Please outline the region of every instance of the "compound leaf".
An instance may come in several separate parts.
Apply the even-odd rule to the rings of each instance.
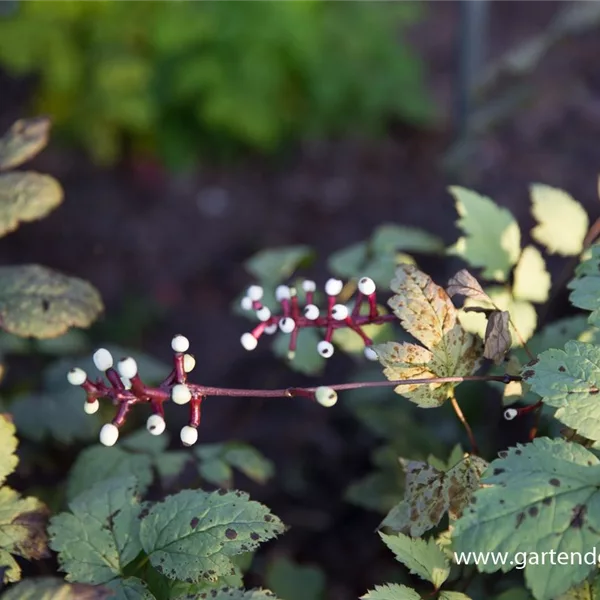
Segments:
[[[397,560],[406,566],[410,572],[433,584],[436,590],[445,582],[450,573],[450,563],[443,552],[432,537],[427,541],[419,538],[414,539],[402,534],[388,535],[380,533],[382,540],[394,554]]]
[[[151,563],[168,577],[177,579],[197,581],[203,580],[212,581],[230,572],[233,565],[229,557],[255,549],[259,542],[268,540],[283,532],[284,527],[280,520],[269,512],[265,506],[250,500],[244,492],[217,492],[209,493],[198,490],[185,490],[153,506],[141,523],[140,538],[144,550],[149,556]]]
[[[92,586],[85,584],[74,584],[66,583],[63,579],[55,577],[30,577],[12,587],[1,595],[2,600],[108,600],[110,593],[108,589],[97,586]]]
[[[460,217],[456,224],[465,234],[447,252],[461,257],[472,266],[483,268],[482,277],[503,282],[507,280],[510,270],[518,261],[521,251],[520,245],[521,237],[519,226],[512,214],[506,209],[498,206],[489,198],[461,187],[450,187],[449,190],[455,199],[457,211]]]
[[[0,171],[17,167],[34,157],[37,154],[47,145],[49,137],[51,123],[49,119],[44,117],[35,117],[37,118],[23,119],[19,120],[14,123],[7,133],[0,138]]]
[[[141,550],[138,532],[141,507],[137,494],[137,484],[134,477],[110,479],[97,484],[69,503],[70,512],[64,512],[52,517],[49,529],[52,549],[57,551],[61,569],[67,573],[66,580],[94,584],[103,584],[123,575],[123,568],[137,556]]]
[[[551,277],[547,270],[544,259],[538,249],[533,246],[527,246],[523,251],[514,272],[513,296],[517,299],[540,303],[546,302],[548,298],[551,285]]]
[[[399,584],[387,584],[383,585],[375,586],[374,590],[370,590],[367,594],[363,595],[360,600],[421,600],[421,595],[416,592],[415,590]]]
[[[571,303],[575,306],[592,312],[589,318],[589,322],[600,326],[600,245],[596,244],[591,249],[591,255],[586,260],[579,264],[575,272],[575,278],[569,283],[567,287],[572,290],[570,297]]]
[[[66,332],[69,327],[87,327],[92,323],[103,309],[102,301],[96,289],[88,283],[80,279],[68,276],[38,265],[0,266],[0,326],[7,331],[16,335],[40,338],[56,337]]]
[[[583,249],[583,242],[588,231],[589,221],[587,213],[580,203],[575,200],[565,191],[542,184],[531,185],[532,213],[538,223],[531,233],[534,239],[545,246],[549,253],[566,256],[579,254]],[[567,230],[569,235],[564,235]]]
[[[9,415],[4,414],[0,414],[0,443],[2,447],[2,455],[0,461],[0,484],[3,484],[6,479],[15,469],[18,463],[18,459],[15,453],[18,446],[18,442],[15,433],[15,427]]]
[[[545,552],[579,551],[582,556],[587,552],[600,549],[600,460],[592,453],[580,445],[559,439],[537,438],[532,443],[511,448],[499,459],[492,462],[480,489],[474,495],[475,501],[456,523],[453,534],[453,550],[457,552],[499,552],[514,556],[516,552],[539,557]],[[548,561],[528,560],[524,570],[526,583],[537,600],[550,600],[583,581],[596,566],[585,561],[567,561],[558,569]],[[507,571],[514,567],[510,560],[502,564],[479,561],[477,567],[481,572]]]
[[[544,403],[558,409],[554,416],[569,427],[576,430],[581,435],[591,440],[600,440],[600,404],[597,399],[600,388],[600,347],[593,344],[571,340],[565,344],[564,350],[550,349],[539,355],[537,362],[527,364],[522,374],[523,378],[531,387],[532,391],[542,396]]]

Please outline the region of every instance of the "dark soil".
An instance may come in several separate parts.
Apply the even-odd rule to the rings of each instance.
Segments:
[[[206,384],[233,387],[284,387],[309,381],[288,370],[263,347],[248,355],[237,341],[248,324],[231,313],[231,302],[250,282],[241,263],[255,252],[266,247],[303,243],[316,247],[321,259],[313,272],[321,281],[326,277],[325,258],[335,250],[368,237],[374,228],[386,221],[419,226],[442,236],[449,244],[456,238],[454,206],[445,189],[450,183],[471,186],[511,209],[527,232],[530,228],[528,185],[537,181],[566,189],[586,206],[593,220],[600,215],[597,186],[600,157],[600,37],[596,31],[578,36],[550,52],[528,80],[534,91],[529,100],[480,137],[470,160],[450,176],[440,166],[453,137],[449,118],[434,132],[417,131],[405,126],[392,127],[386,140],[368,141],[352,139],[308,142],[277,159],[253,158],[225,167],[203,166],[189,176],[169,176],[156,167],[133,162],[111,170],[98,169],[76,151],[52,146],[33,165],[59,178],[66,189],[66,203],[49,218],[26,226],[0,241],[2,263],[38,262],[89,280],[100,289],[107,308],[102,330],[167,361],[172,334],[180,332],[188,336],[199,363],[196,376]],[[247,486],[254,496],[268,504],[293,529],[268,550],[287,553],[298,560],[318,563],[327,573],[330,600],[352,600],[386,578],[393,561],[373,532],[381,516],[351,506],[342,499],[347,485],[369,471],[368,447],[374,442],[341,406],[326,412],[301,400],[276,401],[215,399],[207,401],[200,441],[244,439],[255,444],[278,463],[277,475],[267,488]],[[432,3],[429,21],[414,34],[430,66],[431,87],[445,116],[452,112],[459,10],[455,2]],[[563,2],[492,2],[490,52],[495,56],[543,28]],[[29,85],[0,78],[0,126],[21,116]],[[335,358],[329,366],[324,381],[341,381],[349,375],[349,362]],[[459,263],[434,264],[424,261],[423,266],[439,277],[446,277]],[[305,485],[296,484],[301,473]]]

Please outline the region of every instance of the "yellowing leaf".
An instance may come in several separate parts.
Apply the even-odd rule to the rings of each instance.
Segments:
[[[59,183],[52,177],[34,172],[13,172],[0,175],[0,237],[16,229],[20,222],[27,222],[40,219],[56,208],[63,200],[63,190]]]
[[[2,455],[0,461],[0,484],[3,484],[6,479],[15,469],[18,463],[18,459],[15,453],[18,445],[17,439],[15,435],[16,429],[9,415],[0,414],[0,444],[2,448]]]
[[[42,150],[46,145],[48,141],[50,129],[50,119],[43,117],[24,119],[15,122],[9,130],[0,140],[0,171],[16,167],[30,159]]]
[[[110,594],[109,590],[98,586],[92,586],[84,584],[70,584],[65,582],[62,578],[45,576],[46,577],[29,577],[2,594],[2,600],[107,600]]]
[[[531,232],[534,239],[545,246],[549,253],[566,256],[579,254],[583,249],[583,242],[589,226],[588,216],[584,208],[565,191],[542,184],[531,185],[532,214],[539,223]]]
[[[457,221],[457,225],[465,234],[447,252],[461,257],[473,266],[483,268],[482,274],[484,278],[503,282],[507,280],[510,270],[517,262],[521,251],[520,244],[521,238],[518,223],[507,209],[499,207],[489,198],[461,187],[452,187],[448,189],[455,199],[457,211],[461,218]]]
[[[540,303],[545,302],[548,298],[551,285],[551,279],[550,275],[546,269],[546,264],[540,252],[533,246],[527,246],[523,251],[514,272],[513,296],[517,299]]]

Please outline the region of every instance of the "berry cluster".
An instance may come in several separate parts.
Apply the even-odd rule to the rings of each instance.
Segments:
[[[263,334],[272,335],[279,331],[290,336],[288,356],[292,360],[295,354],[299,330],[303,328],[315,327],[324,330],[324,339],[317,344],[317,351],[323,358],[330,358],[334,353],[334,347],[332,343],[333,334],[336,329],[347,327],[356,332],[364,342],[365,347],[364,354],[370,360],[377,360],[377,356],[371,347],[373,342],[363,330],[364,325],[377,324],[396,319],[391,315],[380,315],[377,308],[376,285],[370,277],[363,277],[358,280],[358,294],[351,312],[346,305],[337,302],[338,295],[342,292],[343,284],[341,280],[330,278],[323,287],[327,298],[327,306],[321,309],[315,302],[316,282],[304,279],[302,286],[305,298],[304,306],[300,305],[296,288],[283,285],[278,286],[275,291],[275,298],[281,307],[280,314],[273,314],[270,309],[261,302],[264,294],[263,288],[257,285],[250,286],[241,302],[242,308],[247,311],[253,311],[260,322],[253,330],[242,335],[241,344],[248,351],[255,350],[259,339]],[[361,314],[362,304],[368,304],[368,314]]]
[[[103,348],[96,351],[93,356],[93,361],[97,369],[105,375],[108,384],[101,377],[93,382],[82,368],[72,368],[66,376],[71,385],[82,387],[88,397],[83,407],[87,414],[94,414],[99,410],[99,398],[108,398],[118,407],[116,415],[111,422],[104,425],[100,432],[100,442],[107,446],[113,446],[118,439],[120,427],[124,424],[131,409],[136,404],[145,403],[150,405],[152,413],[147,420],[147,429],[153,435],[161,435],[166,427],[164,415],[164,403],[170,401],[180,405],[189,404],[189,423],[181,429],[180,438],[184,445],[189,446],[196,444],[201,417],[201,403],[209,395],[257,397],[261,396],[284,397],[303,396],[314,400],[326,407],[332,407],[337,401],[337,393],[331,388],[323,386],[315,388],[276,390],[230,390],[222,388],[214,388],[188,383],[186,378],[196,365],[195,358],[187,352],[189,348],[188,338],[177,334],[172,340],[171,345],[174,355],[174,368],[164,381],[156,387],[147,386],[140,378],[136,361],[130,356],[118,361],[115,369],[113,358],[109,351]]]

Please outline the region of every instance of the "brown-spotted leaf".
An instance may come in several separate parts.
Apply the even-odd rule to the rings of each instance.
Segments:
[[[99,294],[95,288],[84,280],[68,276],[38,265],[0,267],[0,326],[8,332],[25,337],[30,336],[38,339],[55,337],[64,333],[71,327],[87,327],[94,321],[104,308]]]
[[[391,382],[409,379],[427,379],[445,377],[460,377],[471,375],[478,367],[482,350],[482,343],[478,338],[464,331],[458,323],[430,350],[414,344],[390,342],[372,346],[384,368],[383,373]],[[397,385],[394,391],[424,408],[439,407],[453,392],[456,382],[449,383],[415,384]]]
[[[31,159],[45,147],[48,141],[49,137],[51,123],[49,119],[45,117],[38,117],[29,119],[22,119],[14,123],[7,133],[0,140],[0,171],[10,169],[18,166]]]
[[[493,305],[492,301],[484,291],[475,277],[469,273],[468,269],[463,269],[458,272],[448,281],[447,292],[449,296],[460,295],[482,301]]]
[[[447,471],[441,471],[426,463],[399,459],[406,473],[405,498],[391,510],[380,526],[387,527],[414,537],[418,537],[438,524],[446,512],[452,520],[456,520],[470,501],[473,493],[479,486],[480,478],[488,463],[479,457],[467,455],[457,464]]]
[[[484,357],[494,361],[497,364],[501,364],[506,354],[511,347],[512,341],[510,330],[510,315],[508,311],[494,311],[489,316],[486,328],[485,335]]]
[[[43,218],[60,204],[63,198],[63,190],[59,183],[50,176],[30,171],[5,173],[0,175],[0,237],[16,229],[21,222],[29,222]]]
[[[441,342],[445,335],[453,329],[457,321],[457,311],[445,290],[433,282],[429,276],[419,270],[413,265],[403,264],[397,268],[395,276],[390,285],[392,290],[397,293],[388,302],[394,313],[400,320],[404,328],[427,348],[432,349]]]

